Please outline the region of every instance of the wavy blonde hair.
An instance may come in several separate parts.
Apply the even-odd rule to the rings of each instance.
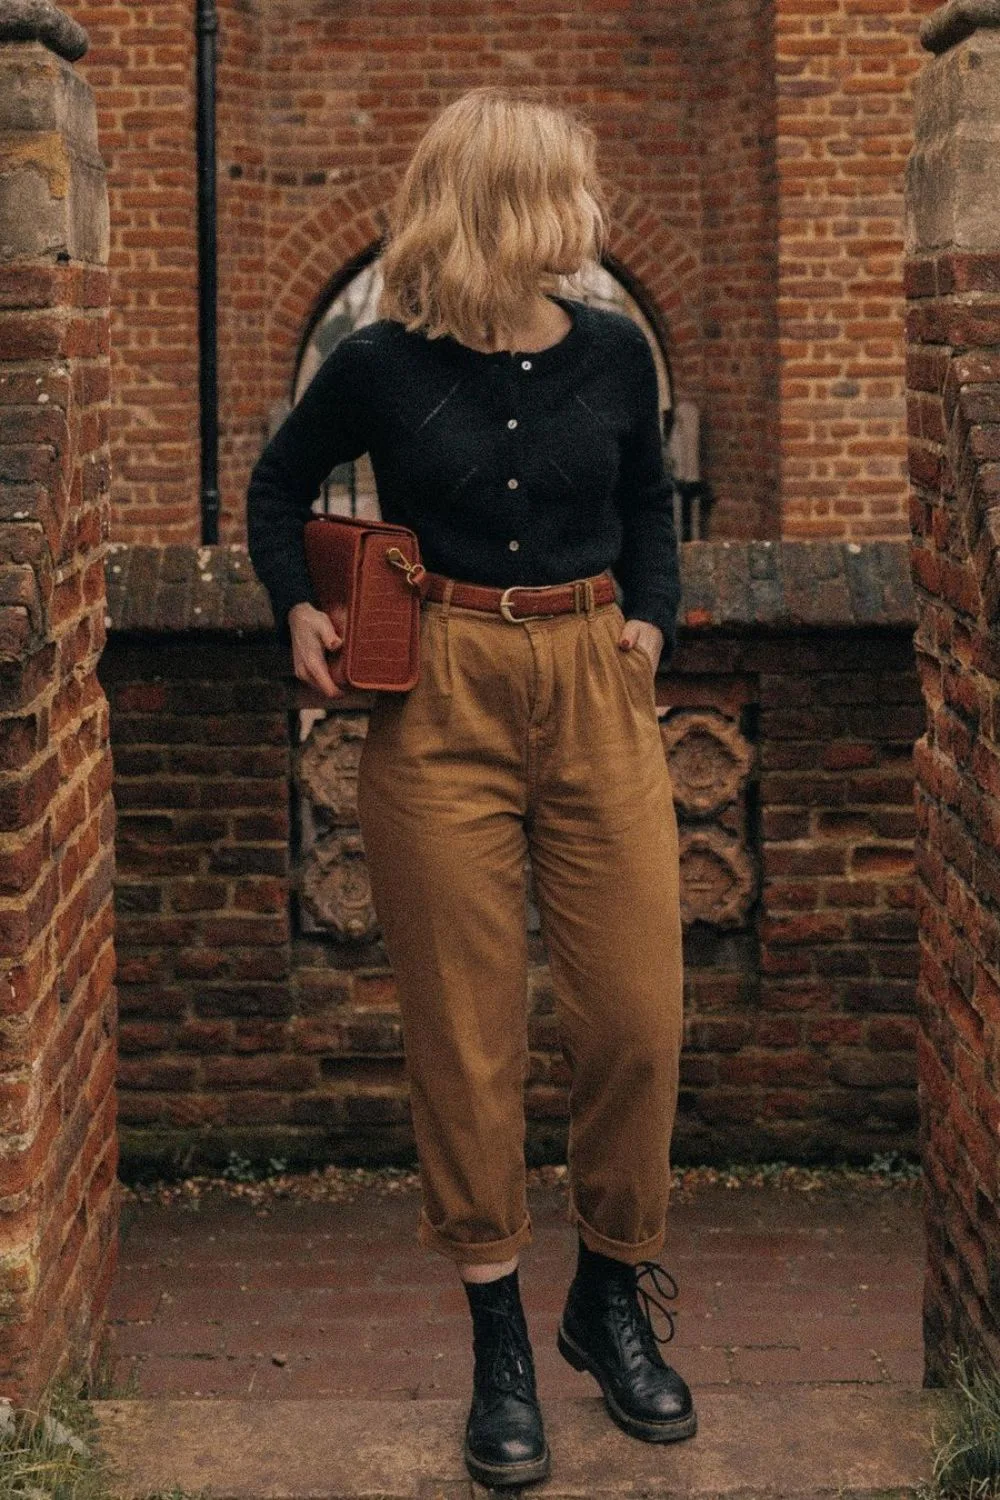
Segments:
[[[448,334],[467,344],[492,346],[515,335],[515,319],[533,295],[572,287],[569,278],[600,258],[607,241],[607,206],[596,166],[597,142],[593,129],[569,112],[493,85],[470,90],[440,111],[416,147],[389,210],[387,241],[380,260],[384,281],[378,312],[432,338]]]

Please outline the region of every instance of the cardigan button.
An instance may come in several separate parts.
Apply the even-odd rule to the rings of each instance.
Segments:
[[[509,541],[508,546],[509,550],[514,551],[520,550],[519,549],[520,544],[518,540],[514,539],[514,540]]]
[[[521,364],[521,368],[526,371],[531,370],[532,364],[530,360],[522,360]]]
[[[518,425],[517,419],[512,418],[508,420],[507,425],[509,429],[515,429]]]
[[[515,478],[510,478],[507,482],[508,488],[512,490],[518,488],[518,480]]]

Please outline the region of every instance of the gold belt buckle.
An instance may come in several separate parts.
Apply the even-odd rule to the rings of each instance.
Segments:
[[[521,616],[516,616],[511,613],[511,607],[508,597],[512,592],[530,592],[532,586],[511,586],[503,590],[499,602],[499,610],[504,619],[512,623],[518,623],[530,618],[554,618],[553,612],[536,612]],[[545,589],[549,586],[539,586]]]

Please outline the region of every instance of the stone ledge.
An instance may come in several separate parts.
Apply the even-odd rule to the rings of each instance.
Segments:
[[[649,1500],[758,1500],[872,1499],[911,1495],[931,1471],[931,1425],[944,1409],[943,1393],[853,1384],[712,1390],[696,1393],[700,1431],[693,1440],[669,1446],[637,1442],[611,1423],[599,1396],[545,1401],[546,1428],[553,1457],[550,1479],[530,1487],[540,1500],[605,1500],[642,1496]],[[123,1500],[177,1487],[216,1500],[409,1500],[475,1500],[490,1493],[469,1481],[460,1450],[467,1403],[444,1400],[302,1400],[121,1400],[94,1403],[102,1447],[120,1474],[114,1493]]]
[[[105,566],[107,589],[107,624],[109,631],[169,634],[190,631],[273,633],[273,622],[268,596],[254,574],[245,546],[113,544],[108,549]]]
[[[80,24],[47,0],[0,0],[0,44],[13,42],[38,41],[68,61],[77,61],[88,51],[89,39],[87,33]]]
[[[876,627],[913,628],[917,621],[907,541],[825,542],[826,541],[689,541],[681,547],[682,598],[679,621],[681,633],[722,628],[829,629]],[[191,631],[273,632],[268,595],[255,577],[246,549],[241,546],[114,544],[106,556],[109,631],[168,633]]]
[[[801,627],[836,629],[881,626],[916,626],[916,608],[909,563],[908,541],[845,542],[761,541],[684,542],[681,551],[682,594],[680,628],[760,627],[790,629]]]

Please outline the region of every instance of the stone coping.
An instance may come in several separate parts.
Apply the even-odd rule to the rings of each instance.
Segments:
[[[925,49],[936,54],[943,53],[971,36],[980,29],[1000,28],[1000,0],[950,0],[926,18],[919,29],[920,41]]]
[[[680,612],[680,632],[708,629],[915,627],[917,618],[907,541],[688,541],[681,546],[682,601]],[[108,631],[166,634],[185,632],[272,633],[273,625],[268,597],[255,576],[245,547],[236,544],[215,546],[111,544],[106,557]]]
[[[76,61],[85,55],[89,45],[88,34],[79,23],[47,0],[0,0],[0,43],[38,41],[60,56],[70,61]]]
[[[163,634],[214,631],[270,634],[273,630],[272,615],[266,592],[255,576],[245,545],[198,546],[193,544],[110,544],[105,561],[107,592],[107,629],[113,631]]]

